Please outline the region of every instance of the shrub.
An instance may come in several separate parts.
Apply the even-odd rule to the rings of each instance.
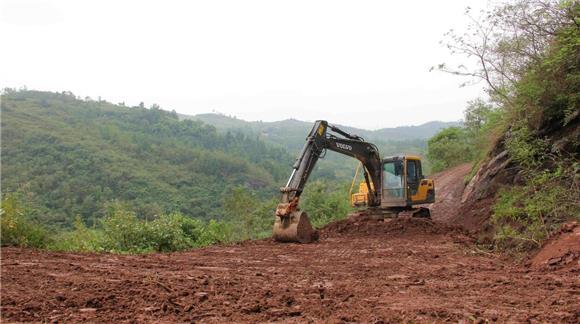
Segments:
[[[234,241],[234,226],[230,222],[211,220],[203,227],[201,227],[200,235],[196,242],[197,247],[205,246],[222,243],[228,243]]]
[[[81,218],[77,216],[74,223],[74,230],[70,231],[64,231],[57,234],[49,249],[58,251],[79,252],[99,252],[104,250],[103,245],[103,239],[102,231],[94,229],[87,228]]]
[[[459,127],[450,127],[440,131],[428,141],[428,147],[427,156],[431,163],[433,172],[437,172],[464,162],[470,161],[474,158],[473,138],[465,128]]]
[[[233,239],[238,240],[263,238],[270,235],[271,227],[274,220],[274,213],[277,201],[272,199],[260,202],[254,193],[244,187],[239,186],[229,190],[224,201],[225,219],[238,230],[234,234]]]
[[[48,231],[45,227],[30,220],[28,216],[28,210],[22,207],[16,196],[12,194],[6,194],[2,200],[2,205],[0,209],[0,241],[2,246],[16,246],[25,247],[44,248],[49,244],[51,239],[49,235]]]
[[[314,181],[307,187],[302,196],[302,209],[306,211],[314,227],[319,228],[332,221],[342,219],[348,214],[351,209],[348,198],[347,190],[344,188],[338,188],[330,186],[327,183],[319,181]]]
[[[574,172],[568,168],[558,167],[554,170],[546,170],[539,172],[528,180],[524,186],[518,186],[500,191],[498,199],[493,207],[492,223],[498,228],[495,237],[498,247],[522,250],[538,246],[557,229],[562,222],[570,218],[580,219],[580,209],[578,199],[580,192],[574,186]]]
[[[127,210],[117,205],[113,207],[107,216],[102,220],[103,242],[103,248],[108,251],[117,252],[147,252],[152,250],[149,240],[149,234],[145,222],[139,220],[134,213]]]
[[[169,215],[163,215],[149,223],[146,222],[142,223],[144,235],[147,239],[146,245],[146,249],[161,252],[183,250],[194,246],[197,237],[195,228],[196,223],[187,221],[187,220],[184,216],[177,214],[171,214]],[[184,232],[184,227],[189,231],[188,235]]]
[[[507,149],[512,159],[525,169],[530,170],[539,167],[542,163],[545,157],[546,152],[549,147],[549,142],[544,139],[538,138],[536,134],[528,127],[526,120],[518,120],[512,127],[506,138],[505,143]]]

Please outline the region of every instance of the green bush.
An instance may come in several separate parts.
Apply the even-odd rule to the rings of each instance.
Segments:
[[[152,221],[147,221],[139,220],[135,214],[122,208],[115,207],[111,213],[102,222],[102,246],[105,251],[120,252],[139,253],[155,251],[160,252],[177,251],[206,245],[218,242],[213,233],[208,233],[208,229],[206,225],[203,221],[189,218],[179,214],[164,214]]]
[[[74,252],[99,252],[104,251],[103,244],[104,237],[103,239],[102,231],[95,229],[88,229],[80,217],[76,217],[74,225],[74,230],[70,231],[63,231],[56,234],[52,243],[48,248],[52,250]]]
[[[134,252],[136,253],[152,251],[152,242],[150,242],[150,234],[146,223],[138,219],[135,213],[116,206],[109,213],[101,222],[103,234],[103,247],[106,251],[123,252]]]
[[[166,252],[183,250],[245,239],[245,235],[240,234],[236,223],[232,222],[211,220],[207,222],[197,219],[193,219],[177,213],[171,214],[163,214],[150,221],[139,219],[136,214],[127,207],[117,203],[111,205],[105,218],[91,228],[87,227],[80,217],[76,217],[73,230],[56,230],[50,231],[44,227],[35,223],[29,219],[27,210],[23,209],[16,196],[9,195],[3,198],[0,212],[1,228],[1,245],[6,246],[13,246],[43,248],[57,251],[80,252],[144,253],[149,252]],[[265,236],[270,235],[270,227],[273,220],[273,210],[272,201],[259,205],[252,215],[271,213],[269,221],[264,220],[253,236]]]
[[[22,207],[16,196],[7,193],[2,200],[2,205],[0,209],[0,241],[2,246],[17,246],[24,247],[45,248],[50,242],[50,238],[48,230],[43,226],[31,221],[28,216],[28,211]]]
[[[510,132],[506,137],[505,144],[511,158],[527,171],[539,167],[543,162],[550,144],[547,140],[539,138],[537,136],[529,127],[526,120],[518,120],[511,128]]]
[[[147,249],[161,252],[176,251],[194,247],[198,236],[195,228],[196,224],[193,220],[190,223],[184,216],[177,214],[172,214],[168,215],[163,215],[151,222],[147,222],[143,223],[144,233],[147,238]],[[186,234],[184,230],[184,227],[190,231]]]
[[[224,243],[228,243],[234,241],[234,227],[231,223],[223,221],[210,220],[204,227],[201,227],[200,235],[197,241],[197,246],[206,246],[216,244]]]
[[[467,129],[460,127],[450,127],[442,130],[430,139],[428,142],[427,156],[431,163],[433,172],[437,172],[456,165],[473,160],[474,154],[474,143],[473,138],[470,134]]]
[[[314,227],[319,228],[328,223],[337,220],[345,218],[351,209],[348,198],[348,191],[344,188],[328,185],[330,184],[320,181],[315,181],[310,183],[304,192],[301,199],[301,207],[308,215]]]
[[[473,162],[472,168],[469,174],[465,178],[466,183],[470,181],[476,173],[479,167],[484,160],[487,154],[501,136],[506,130],[504,110],[480,98],[469,101],[464,112],[464,127],[453,127],[442,130],[430,139],[427,150],[427,162],[432,166],[432,170],[436,172],[466,162]]]
[[[225,218],[236,230],[234,239],[239,240],[263,238],[271,235],[271,229],[274,219],[274,212],[278,202],[273,199],[261,201],[251,191],[244,187],[239,186],[229,190],[224,199],[224,206]]]
[[[143,253],[152,252],[164,252],[184,250],[215,244],[220,244],[249,239],[263,238],[271,235],[274,213],[278,201],[274,199],[260,201],[254,193],[242,187],[231,189],[224,204],[226,208],[226,219],[205,221],[188,217],[178,213],[157,215],[153,220],[142,220],[128,206],[118,203],[111,204],[104,218],[97,222],[90,228],[86,226],[80,216],[76,217],[73,230],[56,230],[50,231],[28,219],[28,212],[22,208],[15,196],[8,196],[3,199],[1,212],[2,232],[2,245],[45,248],[57,251],[80,252]],[[316,181],[310,185],[304,195],[302,206],[309,214],[315,227],[319,227],[331,221],[345,217],[350,209],[345,189],[331,186],[324,182]]]
[[[492,223],[496,226],[497,230],[495,237],[498,248],[524,250],[538,246],[555,231],[559,228],[560,223],[572,218],[580,219],[580,207],[578,203],[579,192],[573,185],[575,173],[568,168],[559,167],[554,170],[545,170],[530,178],[525,185],[512,187],[501,191],[497,200],[493,207]]]

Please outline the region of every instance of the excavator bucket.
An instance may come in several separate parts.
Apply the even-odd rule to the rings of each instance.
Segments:
[[[313,229],[306,213],[302,211],[295,211],[285,215],[279,215],[277,212],[273,230],[273,237],[276,241],[283,242],[290,242],[309,243],[317,239],[316,233]]]

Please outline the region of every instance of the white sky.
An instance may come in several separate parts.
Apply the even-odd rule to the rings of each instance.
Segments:
[[[459,88],[460,79],[440,72],[429,72],[429,67],[452,59],[439,42],[449,28],[462,29],[466,26],[465,7],[480,8],[486,5],[484,0],[410,1],[222,1],[218,0],[198,1],[66,1],[0,0],[0,86],[56,91],[68,90],[78,95],[135,105],[142,101],[148,106],[157,102],[162,108],[190,115],[215,111],[243,119],[268,121],[292,118],[303,120],[325,119],[335,123],[370,129],[403,125],[414,125],[433,120],[460,120],[466,101],[482,95],[481,86]]]

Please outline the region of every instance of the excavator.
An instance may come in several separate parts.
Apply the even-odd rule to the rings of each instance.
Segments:
[[[329,150],[352,157],[360,161],[363,167],[364,181],[357,194],[357,206],[366,206],[366,209],[356,214],[375,219],[382,219],[386,217],[397,217],[400,212],[409,212],[415,217],[430,217],[430,209],[416,205],[433,203],[435,199],[435,186],[433,180],[424,178],[422,171],[420,157],[411,155],[399,155],[381,159],[378,148],[374,144],[367,142],[361,137],[347,132],[322,120],[317,120],[306,138],[306,142],[293,165],[293,169],[285,187],[280,188],[281,200],[276,209],[273,230],[273,238],[279,242],[288,242],[309,243],[317,239],[317,234],[312,227],[306,212],[299,209],[299,200],[310,175],[319,159]]]

